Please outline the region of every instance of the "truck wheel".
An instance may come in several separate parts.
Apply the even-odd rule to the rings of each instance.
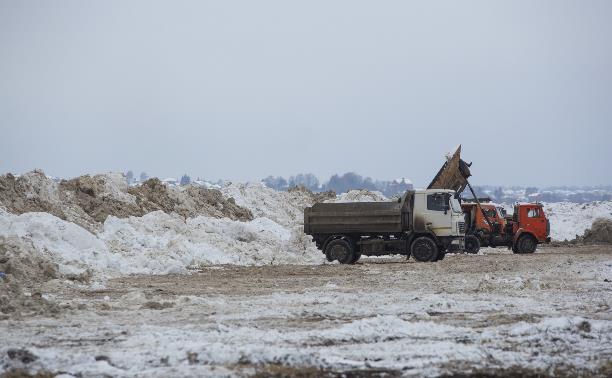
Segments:
[[[438,248],[435,243],[431,238],[424,236],[416,238],[411,245],[411,254],[415,260],[422,262],[426,262],[435,261],[438,256]]]
[[[474,235],[466,235],[464,240],[465,246],[465,251],[470,254],[477,254],[480,248],[480,242],[479,238]]]
[[[329,242],[326,248],[325,256],[329,256],[328,259],[337,260],[342,264],[349,264],[353,262],[354,256],[354,252],[351,243],[344,239],[336,239]]]
[[[519,253],[534,253],[537,247],[537,243],[535,239],[530,235],[522,235],[517,242]]]
[[[516,243],[514,243],[511,247],[513,253],[515,254],[519,254],[520,252],[518,248],[518,242]]]

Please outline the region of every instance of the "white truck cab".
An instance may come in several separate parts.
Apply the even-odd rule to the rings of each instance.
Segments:
[[[455,191],[446,189],[429,189],[415,191],[414,200],[414,226],[416,231],[423,230],[431,231],[439,238],[444,238],[448,237],[453,238],[452,244],[457,246],[461,245],[462,241],[461,237],[465,235],[465,219],[459,202],[455,195]]]
[[[455,196],[455,191],[446,189],[429,189],[425,190],[417,190],[414,195],[414,210],[415,216],[421,216],[426,229],[431,230],[437,236],[457,236],[465,233],[465,222],[459,201]]]

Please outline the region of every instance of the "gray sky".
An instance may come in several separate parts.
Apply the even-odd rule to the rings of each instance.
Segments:
[[[326,180],[331,174],[352,171],[379,179],[410,177],[419,187],[428,183],[442,163],[444,153],[462,142],[464,159],[473,161],[474,182],[505,185],[612,184],[612,1],[466,1],[462,2],[354,1],[41,1],[0,0],[0,172],[21,172],[42,167],[48,174],[70,177],[78,174],[130,170],[161,176],[175,176],[184,172],[210,179],[257,180],[270,174],[284,176],[309,171]]]

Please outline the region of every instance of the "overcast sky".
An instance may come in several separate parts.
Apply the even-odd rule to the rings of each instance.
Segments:
[[[311,172],[326,180],[331,174],[352,171],[378,179],[411,178],[417,186],[426,186],[443,162],[443,154],[462,142],[464,159],[472,162],[473,183],[507,185],[612,184],[612,1],[450,1],[446,2],[370,1],[47,1],[0,0],[0,172],[21,173],[39,167],[49,175],[69,177],[85,173],[131,170],[166,177],[187,173],[209,179],[258,180],[266,176]]]

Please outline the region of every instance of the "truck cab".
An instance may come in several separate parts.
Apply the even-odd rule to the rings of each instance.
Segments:
[[[431,190],[416,191],[414,199],[415,221],[415,228],[427,229],[432,231],[439,237],[445,237],[463,235],[465,232],[465,222],[460,204],[454,191],[450,190]],[[419,223],[422,219],[424,223],[424,227]]]
[[[514,214],[508,217],[503,209],[491,203],[485,203],[463,202],[461,206],[466,218],[466,236],[465,240],[466,252],[475,254],[481,246],[489,247],[506,246],[516,253],[534,253],[538,244],[549,242],[550,224],[544,212],[542,205],[538,203],[523,203],[514,205]]]
[[[511,223],[512,229],[512,248],[515,253],[534,253],[538,244],[550,242],[550,223],[545,214],[542,204],[538,203],[523,203],[514,205],[514,212]]]

